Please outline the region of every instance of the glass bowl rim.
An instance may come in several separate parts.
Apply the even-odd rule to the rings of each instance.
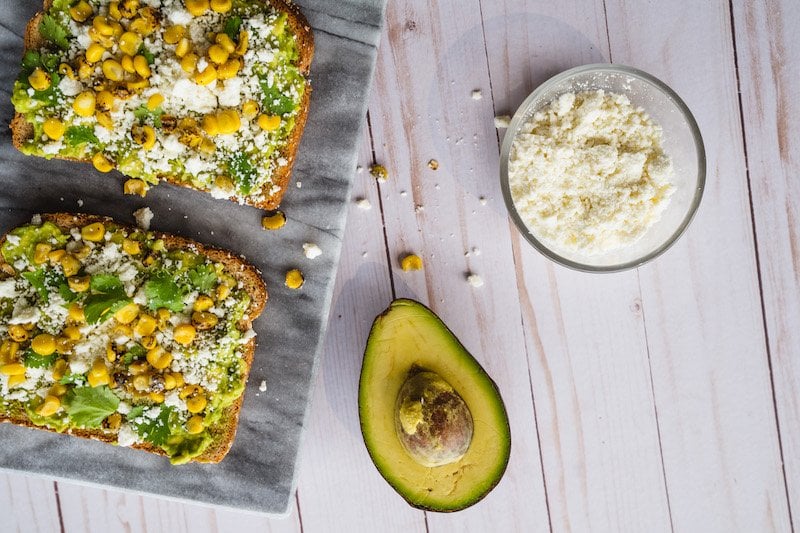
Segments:
[[[515,112],[503,139],[500,157],[500,185],[505,204],[511,218],[524,238],[543,255],[558,264],[577,271],[597,273],[610,273],[623,271],[639,267],[661,255],[671,247],[685,232],[697,213],[705,189],[707,164],[703,139],[695,119],[685,102],[667,85],[657,78],[641,70],[623,65],[607,63],[593,63],[572,68],[555,75],[542,83],[528,95]],[[638,78],[654,86],[665,94],[683,115],[692,133],[697,155],[697,184],[692,201],[683,219],[674,232],[659,246],[645,255],[622,263],[607,265],[593,265],[571,260],[555,252],[536,238],[523,222],[511,197],[508,174],[508,160],[513,142],[525,120],[533,113],[531,105],[540,95],[553,86],[578,75],[593,72],[621,74]]]

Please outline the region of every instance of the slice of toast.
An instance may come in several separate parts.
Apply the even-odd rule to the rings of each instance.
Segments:
[[[53,8],[51,0],[45,0],[45,9],[30,20],[24,36],[25,52],[38,51],[58,58],[38,66],[52,81],[59,80],[57,92],[52,86],[41,92],[32,88],[28,78],[36,65],[25,60],[12,97],[17,111],[11,123],[13,145],[31,155],[92,162],[97,153],[104,159],[94,166],[105,172],[114,167],[127,176],[145,181],[125,191],[139,191],[161,180],[209,192],[215,196],[269,210],[278,206],[286,190],[307,117],[311,91],[309,76],[314,47],[310,26],[296,6],[283,0],[235,0],[231,11],[222,15],[211,10],[199,17],[192,17],[184,8],[183,0],[165,0],[163,12],[141,3],[138,14],[115,20],[108,11],[110,0],[93,0],[93,14],[83,23],[76,22],[68,13]],[[90,37],[87,29],[98,16],[128,32],[141,13],[152,14],[156,28],[149,36],[145,28],[139,55],[151,54],[150,78],[123,70],[124,80],[110,81],[103,67],[108,59],[123,64],[125,54],[116,35]],[[221,71],[227,64],[215,65],[207,51],[215,43],[207,40],[209,35],[236,34],[236,24],[228,28],[229,21],[238,17],[247,36],[244,53],[240,53],[241,37],[223,44],[237,46],[228,63],[239,62],[237,75],[203,85],[189,83],[205,63]],[[98,99],[94,116],[80,118],[71,107],[77,95],[88,90],[99,96],[102,88],[114,95],[112,111],[105,111]],[[164,34],[174,26],[186,27],[185,36],[198,61],[191,74],[182,68],[177,44],[164,43]],[[223,110],[239,115],[240,127],[232,133],[219,133],[212,123]],[[66,136],[52,139],[42,128],[47,118],[60,119],[66,129]],[[97,39],[109,47],[97,62],[88,65],[86,50]],[[66,51],[53,42],[52,21],[68,32]],[[150,95],[164,96],[164,101],[150,110]],[[279,26],[287,29],[278,40],[269,30]],[[83,127],[82,135],[70,135],[69,126]],[[255,112],[243,104],[249,100],[259,104]],[[265,83],[275,89],[270,104]],[[151,146],[146,127],[152,128],[155,143]],[[270,58],[278,65],[263,67]],[[41,95],[48,102],[35,105]],[[80,64],[88,66],[81,76]],[[279,91],[281,80],[288,85]],[[270,46],[270,39],[281,46]],[[66,75],[65,63],[72,70]],[[218,105],[210,105],[215,97]]]
[[[243,399],[243,389],[254,357],[255,341],[251,322],[261,314],[268,296],[259,271],[236,255],[177,236],[140,230],[113,222],[110,218],[80,214],[58,213],[42,216],[36,223],[11,231],[0,240],[1,258],[0,302],[6,311],[0,318],[0,421],[125,445],[169,457],[175,464],[191,461],[211,463],[221,462],[233,443]],[[220,313],[216,329],[203,330],[195,316],[201,297],[194,286],[176,296],[187,306],[162,322],[161,312],[171,305],[156,285],[153,293],[143,278],[154,279],[152,263],[167,271],[169,279],[182,279],[174,253],[184,266],[202,261],[218,268],[215,283],[202,282],[214,305],[209,311]],[[95,292],[94,282],[111,273],[127,281],[124,264],[135,265],[137,273],[125,290],[133,303],[140,302],[136,318],[118,316],[113,307],[93,325],[91,298],[103,300],[104,294]],[[78,389],[90,395],[100,390],[121,400],[120,406],[101,413],[102,424],[86,424],[74,417],[69,398]],[[153,429],[152,408],[171,409],[160,429],[176,439],[178,452],[158,440],[145,438]],[[155,341],[156,356],[170,349],[170,366],[142,352],[128,360],[135,348]],[[195,336],[187,345],[176,344],[176,323],[196,327]],[[192,381],[200,385],[208,407],[197,412],[198,405],[188,406],[194,396]],[[57,351],[47,354],[36,342],[41,333],[56,339]],[[226,390],[210,369],[218,356],[230,384]],[[187,434],[193,415],[209,420],[200,434]],[[54,414],[40,411],[50,395],[58,397],[61,405]],[[11,380],[15,363],[25,366],[24,382],[11,386]],[[100,223],[105,231],[99,240],[91,241],[87,228]],[[181,450],[181,438],[193,446],[193,439],[202,439],[202,449]],[[107,370],[106,378],[92,378],[99,359]],[[93,285],[84,291],[74,283],[82,277],[90,277]],[[146,331],[145,314],[158,321],[158,330]],[[231,353],[223,354],[222,344],[232,339],[237,344]],[[64,256],[80,258],[80,269],[63,262]],[[148,387],[138,390],[137,375],[148,375]],[[82,319],[63,309],[74,304],[81,308]],[[69,340],[68,335],[78,335],[71,327],[86,330],[85,338]],[[52,223],[64,237],[56,237],[44,230]],[[53,289],[47,304],[39,291]],[[204,360],[205,370],[198,371],[193,360]],[[145,410],[139,418],[131,418],[137,407]],[[44,270],[37,289],[35,273]],[[35,257],[38,242],[44,255]],[[25,340],[20,337],[20,327],[26,328]],[[83,246],[92,249],[84,258]],[[207,268],[196,271],[209,276]],[[58,381],[67,386],[58,391]],[[138,242],[138,252],[130,243]],[[63,287],[65,278],[70,292]],[[40,309],[32,314],[27,308]],[[89,346],[89,356],[82,350]]]

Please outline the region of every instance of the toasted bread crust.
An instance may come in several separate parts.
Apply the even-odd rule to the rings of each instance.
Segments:
[[[280,155],[289,162],[284,166],[277,167],[272,177],[272,183],[266,184],[262,190],[265,199],[259,202],[246,197],[243,203],[265,210],[272,210],[278,207],[288,187],[293,166],[308,116],[312,89],[308,78],[314,51],[314,41],[310,26],[298,7],[283,0],[258,0],[268,3],[277,10],[288,14],[288,24],[296,38],[299,51],[299,69],[306,78],[305,89],[295,120],[295,126],[290,134],[287,144],[280,151]],[[33,126],[27,122],[22,114],[16,112],[10,124],[13,145],[20,151],[26,141],[32,138],[34,131]],[[44,13],[40,11],[28,22],[24,36],[24,52],[42,47],[44,43],[38,28]],[[182,187],[198,189],[191,184],[171,176],[165,176],[160,179]],[[91,161],[56,155],[56,159],[76,161],[90,164]],[[44,11],[50,8],[52,0],[44,0]],[[269,192],[274,185],[280,189],[276,194],[270,195]],[[239,201],[236,197],[231,197],[230,201]]]
[[[240,330],[246,331],[251,327],[252,321],[260,315],[268,298],[266,288],[260,274],[256,268],[230,252],[204,245],[190,239],[166,233],[152,232],[155,239],[163,239],[167,249],[185,249],[191,247],[198,253],[224,265],[227,272],[240,282],[251,298],[250,306],[242,320],[238,325]],[[238,424],[238,419],[244,397],[243,393],[233,404],[226,409],[222,417],[223,422],[212,430],[213,442],[200,456],[192,458],[192,462],[211,463],[218,463],[225,457],[233,442]],[[51,222],[64,231],[96,222],[112,222],[118,227],[135,230],[132,226],[119,223],[110,218],[85,214],[55,213],[42,215],[42,220]],[[65,434],[112,443],[117,443],[117,434],[99,429],[87,429],[75,428],[66,430]],[[34,424],[25,416],[16,417],[0,414],[0,423],[7,422],[23,426],[55,432],[55,430]],[[243,348],[242,356],[246,364],[247,371],[244,377],[247,379],[253,360],[255,348],[255,339],[251,339]],[[145,442],[132,445],[131,447],[163,456],[167,455],[161,448]],[[7,234],[0,237],[0,246],[5,242]],[[0,255],[0,266],[6,262]]]

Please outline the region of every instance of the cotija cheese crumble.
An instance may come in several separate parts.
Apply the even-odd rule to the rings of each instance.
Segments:
[[[643,109],[633,106],[626,96],[598,90],[564,94],[531,117],[516,136],[510,152],[508,168],[510,190],[517,211],[525,224],[539,240],[560,250],[595,255],[624,247],[638,240],[661,218],[673,192],[673,168],[671,160],[662,148],[662,130]]]

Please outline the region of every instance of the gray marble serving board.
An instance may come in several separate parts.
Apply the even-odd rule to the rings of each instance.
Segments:
[[[150,191],[145,199],[121,195],[122,179],[120,174],[102,175],[89,165],[23,156],[13,148],[7,126],[14,113],[9,100],[23,47],[22,35],[27,21],[42,6],[39,0],[0,0],[0,194],[0,234],[30,219],[33,213],[64,211],[106,215],[133,224],[132,211],[146,205],[154,211],[153,229],[185,236],[242,254],[262,271],[270,296],[265,312],[255,323],[258,345],[234,444],[228,456],[218,465],[171,466],[166,459],[151,454],[43,431],[0,424],[0,468],[272,515],[286,514],[295,488],[298,452],[309,405],[309,397],[326,325],[343,233],[360,130],[363,125],[385,5],[385,0],[305,0],[297,2],[314,29],[316,48],[313,64],[311,110],[295,166],[292,183],[281,205],[289,221],[280,231],[266,232],[260,228],[261,211],[163,183]],[[282,285],[285,271],[299,266],[307,279],[301,291],[291,291]],[[306,241],[318,244],[324,253],[313,261],[303,257],[302,246]],[[262,380],[266,381],[267,392],[258,391]]]

